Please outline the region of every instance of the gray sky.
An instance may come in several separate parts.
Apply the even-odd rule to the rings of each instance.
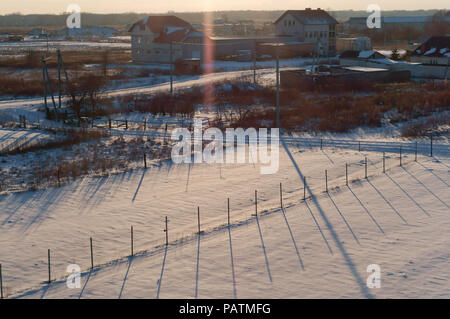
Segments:
[[[427,1],[411,0],[307,0],[73,0],[69,1],[61,0],[22,0],[16,1],[0,0],[0,14],[17,12],[26,13],[61,13],[66,11],[68,5],[73,3],[79,5],[84,12],[105,13],[137,12],[162,13],[171,10],[179,12],[186,11],[242,10],[268,10],[303,9],[306,7],[341,10],[342,9],[365,10],[368,4],[378,4],[384,10],[391,10],[444,9],[449,7],[449,0],[431,0]]]

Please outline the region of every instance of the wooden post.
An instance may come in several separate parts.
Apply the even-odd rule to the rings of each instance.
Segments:
[[[90,240],[90,244],[91,260],[91,269],[94,269],[94,265],[93,252],[93,241],[91,236]]]
[[[282,183],[280,183],[280,203],[282,210],[283,208],[283,196]]]
[[[400,145],[399,157],[400,163],[400,167],[402,167],[402,148]]]
[[[418,152],[418,143],[416,140],[415,145],[415,162],[417,162]]]
[[[128,130],[128,120],[125,120],[126,130]]]
[[[54,97],[53,89],[52,88],[51,81],[49,75],[47,66],[45,60],[43,60],[44,68],[47,81],[48,87],[52,100],[53,105],[56,112],[56,103]]]
[[[256,40],[254,40],[254,44],[253,57],[253,79],[255,85],[256,83],[256,65],[257,51],[256,53],[257,45]]]
[[[143,154],[144,162],[144,166],[146,170],[147,168],[147,162],[145,150]]]
[[[430,140],[430,157],[433,157],[433,136],[431,133]]]
[[[305,202],[306,200],[306,176],[304,176],[304,198],[303,198]]]
[[[255,214],[257,218],[258,215],[258,209],[257,194],[257,190],[255,190]]]
[[[166,239],[166,245],[167,247],[169,243],[168,236],[168,218],[166,215],[165,220],[166,229],[165,227]]]
[[[326,186],[326,191],[328,194],[328,172],[329,171],[325,170],[325,174]]]
[[[200,215],[200,209],[198,206],[198,232],[199,236],[201,232],[201,228]]]
[[[361,142],[359,140],[359,152],[361,152]]]
[[[320,149],[323,150],[323,139],[321,139],[320,142]]]
[[[279,128],[280,128],[280,84],[279,65],[279,43],[277,43],[276,50],[276,127]]]
[[[46,110],[48,110],[47,95],[47,85],[46,78],[45,67],[45,63],[44,56],[42,56],[42,66],[43,84],[44,102],[44,103]]]
[[[144,119],[144,131],[146,131],[147,121],[147,119]]]
[[[348,165],[346,162],[346,186],[350,185],[348,183]]]
[[[383,173],[385,173],[385,152],[383,152]]]
[[[4,298],[3,291],[3,287],[2,272],[2,264],[0,264],[0,299],[3,299]]]
[[[108,118],[108,123],[110,131],[112,128],[112,123],[111,118]]]
[[[228,198],[227,203],[228,219],[228,226],[230,226],[230,198]]]
[[[133,258],[134,254],[134,235],[133,226],[131,226],[131,255]]]
[[[51,253],[49,248],[48,250],[48,282],[50,285],[51,281]]]
[[[61,54],[59,48],[58,51],[58,91],[59,103],[59,107],[60,109],[62,105],[61,100]]]
[[[366,156],[365,159],[365,179],[368,179],[368,161]]]
[[[173,92],[173,44],[174,43],[170,42],[170,94],[174,93]]]

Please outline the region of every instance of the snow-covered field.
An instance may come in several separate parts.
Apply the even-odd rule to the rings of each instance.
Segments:
[[[0,198],[0,252],[4,284],[9,297],[40,298],[264,298],[367,297],[390,298],[413,297],[435,298],[450,298],[450,273],[448,266],[450,255],[450,174],[450,158],[444,154],[434,158],[419,156],[419,162],[414,162],[414,155],[405,154],[400,168],[398,154],[387,153],[387,174],[383,174],[381,153],[328,147],[322,150],[302,144],[290,143],[280,151],[280,169],[276,175],[260,175],[258,164],[212,165],[208,164],[176,165],[166,162],[146,170],[138,169],[122,174],[99,178],[88,177],[58,189],[7,195]],[[79,264],[83,271],[81,289],[70,290],[65,285],[66,267],[70,264]],[[381,265],[381,289],[366,288],[366,267],[371,264]],[[47,248],[52,251],[52,277],[57,282],[47,285]],[[90,271],[89,237],[93,237],[95,270]],[[130,259],[130,226],[134,226],[134,248],[138,255]],[[165,250],[164,216],[169,218],[169,247]],[[225,227],[227,220],[227,198],[231,198],[231,228]],[[314,195],[303,203],[303,176],[307,177],[307,194]],[[202,237],[197,235],[197,206],[200,206]],[[350,187],[345,187],[345,163],[349,163]],[[254,215],[254,190],[258,190],[258,219]],[[279,183],[283,185],[284,210],[280,210]],[[369,158],[368,180],[364,179],[364,156]],[[324,170],[328,170],[329,194],[325,193]]]

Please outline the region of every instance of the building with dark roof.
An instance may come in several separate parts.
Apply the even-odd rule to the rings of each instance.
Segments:
[[[175,16],[150,16],[133,24],[129,30],[131,34],[132,52],[132,60],[139,63],[168,63],[176,61],[183,58],[183,46],[189,44],[200,44],[207,40],[203,33],[194,29],[192,25],[185,21]],[[202,53],[200,45],[196,51],[191,51],[191,58],[200,58]]]
[[[275,25],[277,30],[277,34],[281,36],[289,36],[296,37],[298,41],[305,42],[309,42],[314,44],[316,54],[321,56],[330,55],[334,55],[336,51],[336,25],[339,23],[327,12],[319,8],[315,10],[308,8],[304,10],[287,10],[280,18],[275,21]]]
[[[450,36],[438,36],[436,37],[431,37],[425,42],[411,53],[411,61],[415,62],[419,62],[423,64],[439,65],[443,65],[447,66],[450,65]]]

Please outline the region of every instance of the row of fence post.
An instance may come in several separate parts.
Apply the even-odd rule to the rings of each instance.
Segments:
[[[134,227],[131,225],[130,235],[131,255],[129,256],[133,257],[135,253],[134,248]],[[90,252],[91,270],[94,270],[94,261],[93,238],[90,236]],[[51,277],[51,250],[48,248],[48,283],[50,284],[52,280]],[[166,242],[166,246],[169,246],[169,239],[168,218],[166,215],[165,220],[165,230],[164,228]],[[2,270],[2,266],[0,263],[0,297],[4,299]],[[201,224],[200,207],[197,207],[198,227],[198,235],[202,235]],[[230,197],[227,200],[227,223],[229,227],[231,226],[230,209]],[[283,198],[283,186],[281,182],[279,186],[280,200],[280,205],[281,209],[284,209]],[[254,202],[255,206],[255,215],[258,219],[258,191],[255,189],[255,198]],[[304,189],[303,200],[306,201],[307,180],[305,175],[303,178]],[[327,193],[329,192],[328,183],[328,170],[325,170],[325,189]],[[349,186],[348,165],[346,162],[345,167],[346,186]],[[364,161],[365,165],[365,178],[368,179],[368,159],[366,156]],[[382,160],[383,164],[383,173],[386,172],[385,158],[386,159],[385,153],[384,151]],[[402,166],[402,151],[400,147],[400,166]],[[417,161],[417,151],[416,153],[415,161]]]

